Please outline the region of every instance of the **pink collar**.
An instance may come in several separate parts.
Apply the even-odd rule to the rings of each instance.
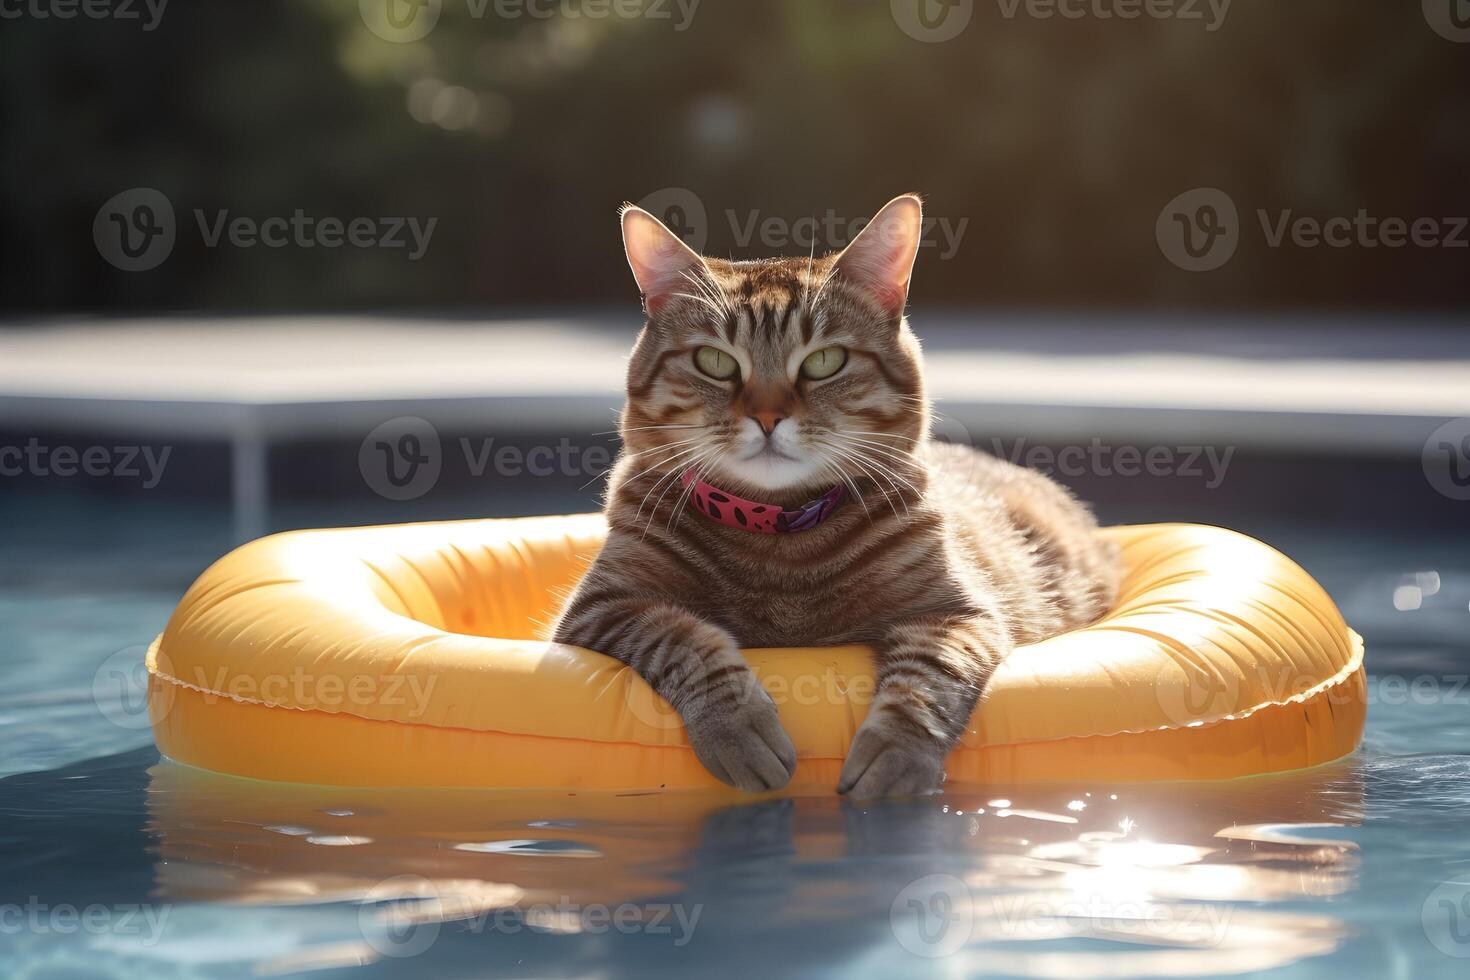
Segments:
[[[742,530],[766,534],[790,533],[810,529],[825,521],[847,497],[845,485],[839,484],[825,494],[795,509],[785,509],[777,505],[748,500],[721,490],[698,478],[692,468],[683,473],[681,480],[685,487],[693,486],[691,497],[696,508],[717,523]]]

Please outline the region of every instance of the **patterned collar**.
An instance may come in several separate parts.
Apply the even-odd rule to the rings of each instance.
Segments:
[[[724,491],[698,478],[692,468],[683,473],[681,481],[686,488],[693,484],[691,498],[696,508],[710,519],[726,526],[755,533],[773,534],[798,532],[815,527],[827,519],[847,498],[847,489],[840,483],[821,496],[795,509],[785,509],[777,505],[748,500]]]

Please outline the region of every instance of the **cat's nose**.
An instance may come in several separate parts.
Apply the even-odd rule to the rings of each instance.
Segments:
[[[774,411],[759,411],[752,413],[749,417],[757,422],[764,434],[769,437],[774,431],[778,424],[786,417]]]

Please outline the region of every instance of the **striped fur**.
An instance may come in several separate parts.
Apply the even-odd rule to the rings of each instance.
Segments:
[[[1012,647],[1090,623],[1113,603],[1118,577],[1116,555],[1099,540],[1091,514],[1048,478],[969,448],[929,441],[930,413],[918,343],[901,312],[886,305],[836,256],[741,263],[704,259],[659,297],[644,295],[650,316],[632,351],[621,431],[625,447],[611,474],[606,505],[610,529],[606,545],[574,592],[555,627],[555,639],[605,652],[631,666],[680,712],[699,758],[721,780],[755,791],[786,783],[796,760],[772,704],[739,656],[738,647],[871,644],[877,655],[878,690],[844,768],[838,789],[862,797],[933,791],[943,779],[943,757],[961,735],[993,669]],[[763,536],[719,525],[690,509],[677,476],[692,465],[704,479],[743,496],[794,507],[844,481],[855,499],[811,531]],[[779,412],[796,465],[741,461],[767,438],[749,418],[759,411]],[[848,365],[825,382],[800,379],[795,371],[805,353],[835,344],[848,348]],[[741,364],[740,380],[717,382],[696,370],[692,353],[704,344],[730,351]]]

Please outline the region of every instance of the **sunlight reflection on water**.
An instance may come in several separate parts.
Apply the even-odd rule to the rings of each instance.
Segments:
[[[148,800],[157,892],[165,902],[253,906],[307,905],[339,910],[306,943],[256,964],[266,974],[326,961],[445,956],[491,932],[502,950],[527,936],[612,934],[621,924],[651,936],[660,906],[673,943],[675,914],[710,905],[744,923],[744,940],[821,947],[831,959],[835,937],[851,963],[895,973],[971,974],[980,970],[1032,977],[1205,975],[1271,968],[1334,952],[1351,931],[1323,901],[1357,887],[1358,854],[1350,836],[1363,814],[1362,785],[1352,764],[1232,783],[1008,789],[1004,797],[954,788],[940,798],[855,805],[828,795],[738,803],[721,792],[644,795],[355,790],[251,783],[163,762],[151,769]],[[311,846],[326,825],[346,847]],[[731,937],[714,934],[703,956]]]

